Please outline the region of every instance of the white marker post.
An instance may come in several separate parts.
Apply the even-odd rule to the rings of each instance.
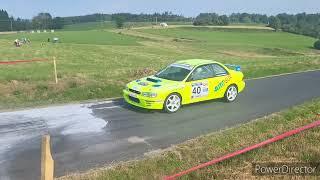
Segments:
[[[55,83],[58,84],[57,70],[56,65],[56,57],[53,57],[54,71],[55,79]]]

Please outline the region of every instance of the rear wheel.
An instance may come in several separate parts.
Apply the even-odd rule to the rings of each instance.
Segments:
[[[176,112],[180,109],[181,105],[181,99],[180,95],[176,93],[173,93],[169,95],[166,99],[164,103],[164,110],[168,113],[172,113]]]
[[[236,86],[234,85],[230,85],[227,89],[225,93],[224,99],[225,97],[226,102],[232,102],[236,100],[238,94],[238,90]]]

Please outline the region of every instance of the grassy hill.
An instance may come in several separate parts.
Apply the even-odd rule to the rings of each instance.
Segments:
[[[171,37],[183,40],[183,39],[191,41],[204,46],[212,46],[207,48],[216,49],[241,49],[246,51],[252,48],[258,49],[261,48],[281,48],[291,50],[297,50],[302,51],[309,50],[310,47],[315,40],[314,38],[282,32],[277,32],[269,30],[264,30],[250,29],[250,27],[247,29],[243,29],[235,27],[231,29],[210,28],[206,27],[182,27],[184,28],[162,29],[150,29],[138,30],[141,32],[158,35],[164,36]]]
[[[78,23],[69,25],[65,25],[63,29],[63,31],[85,31],[90,30],[109,29],[115,29],[116,27],[116,26],[115,22],[111,21],[105,21],[103,22],[96,22]],[[141,27],[151,26],[154,25],[155,22],[125,22],[124,24],[124,28]],[[173,25],[192,25],[192,22],[169,22],[166,24]]]
[[[78,23],[69,25],[65,25],[63,28],[64,31],[84,31],[89,30],[106,29],[111,29],[116,27],[115,23],[110,21],[106,21],[102,22],[96,22]]]

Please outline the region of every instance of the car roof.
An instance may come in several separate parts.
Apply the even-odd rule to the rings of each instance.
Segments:
[[[186,65],[191,67],[195,67],[200,65],[204,65],[212,63],[217,63],[217,62],[212,60],[196,59],[190,59],[188,60],[181,60],[174,63],[175,64],[179,64]]]

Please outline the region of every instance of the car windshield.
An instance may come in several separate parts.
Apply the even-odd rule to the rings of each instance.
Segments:
[[[159,78],[170,80],[177,81],[181,81],[185,79],[190,72],[191,70],[191,68],[184,67],[184,66],[175,65],[171,65],[157,73],[155,76]]]

